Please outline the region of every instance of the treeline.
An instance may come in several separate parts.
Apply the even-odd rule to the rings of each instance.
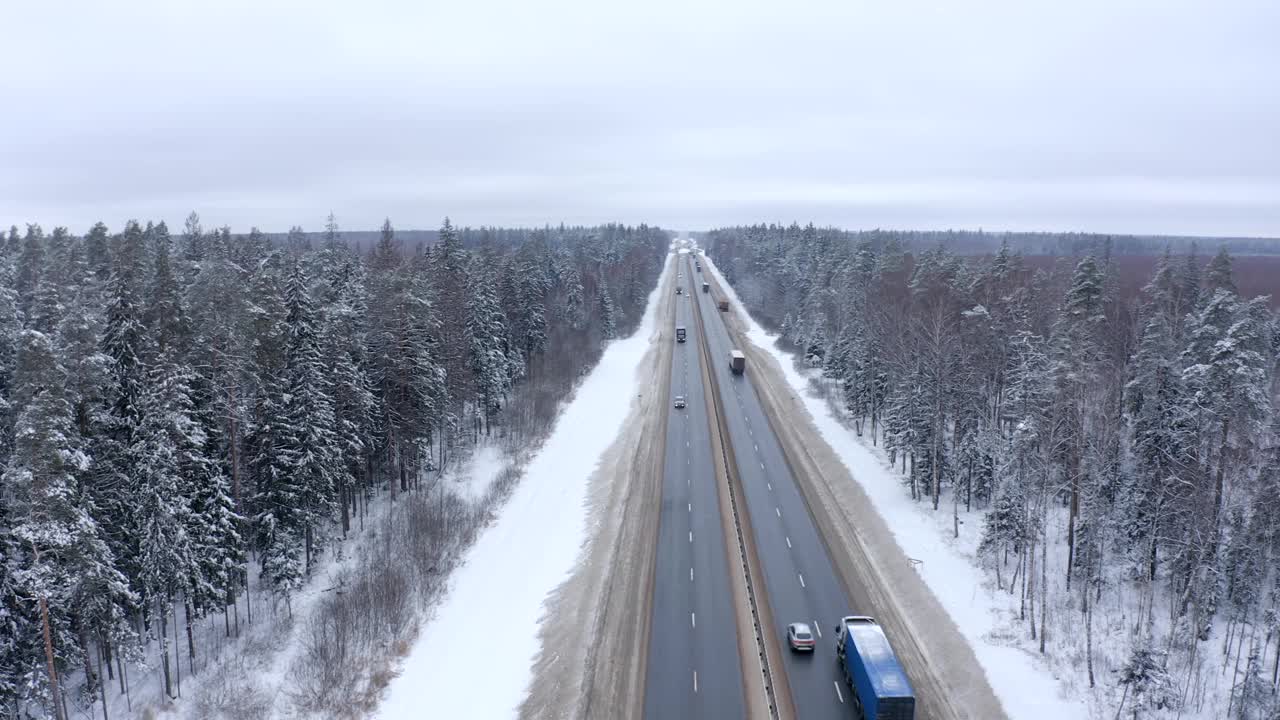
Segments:
[[[239,616],[251,569],[286,608],[328,544],[351,529],[376,494],[409,492],[455,452],[502,424],[504,432],[537,432],[608,339],[636,324],[665,257],[669,236],[658,228],[617,226],[471,232],[444,223],[433,246],[404,247],[388,220],[368,254],[358,254],[344,241],[332,216],[319,243],[297,230],[278,243],[255,229],[241,236],[224,227],[206,232],[194,212],[175,238],[164,224],[129,222],[116,234],[100,222],[82,237],[32,224],[0,245],[0,715],[43,712],[63,719],[107,697],[106,684],[157,640],[167,695],[183,654],[196,657],[192,622],[221,612],[228,634]]]
[[[1272,238],[1172,236],[1150,235],[1123,235],[1071,232],[986,232],[982,230],[955,230],[935,231],[913,230],[876,230],[850,231],[824,229],[824,233],[842,238],[851,243],[868,242],[877,247],[893,239],[906,250],[923,251],[940,244],[956,255],[978,255],[996,253],[1002,246],[1025,255],[1040,255],[1074,257],[1085,255],[1109,243],[1113,255],[1157,255],[1169,250],[1175,253],[1194,253],[1197,247],[1224,248],[1234,255],[1280,255],[1280,239]]]
[[[1224,249],[1209,259],[1165,252],[1138,298],[1120,298],[1114,250],[1104,239],[1073,263],[1032,271],[1007,244],[988,257],[958,257],[945,244],[910,253],[896,236],[856,235],[795,225],[728,228],[708,234],[708,249],[753,314],[775,329],[834,385],[857,431],[882,444],[903,474],[911,497],[956,516],[974,509],[985,514],[980,552],[1001,588],[1018,594],[1025,631],[1046,652],[1046,614],[1060,608],[1078,618],[1089,684],[1109,681],[1095,674],[1094,606],[1107,594],[1137,596],[1120,678],[1129,709],[1173,707],[1197,692],[1190,682],[1172,682],[1169,656],[1176,651],[1188,674],[1200,658],[1218,661],[1230,680],[1229,716],[1252,718],[1274,706],[1280,656],[1280,383],[1280,321],[1263,298],[1240,297],[1233,282],[1232,259]]]

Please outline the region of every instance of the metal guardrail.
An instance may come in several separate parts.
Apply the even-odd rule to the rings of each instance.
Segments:
[[[721,462],[724,467],[734,525],[734,530],[738,545],[753,624],[753,630],[762,670],[764,686],[771,718],[778,720],[779,712],[766,646],[763,627],[757,601],[739,509],[735,481],[734,465],[730,460],[731,441],[725,431],[722,416],[723,406],[718,379],[715,372],[700,304],[695,298],[694,315],[702,341],[700,345],[703,357],[706,362],[711,382],[711,390],[715,412],[714,420],[717,434],[720,438]]]

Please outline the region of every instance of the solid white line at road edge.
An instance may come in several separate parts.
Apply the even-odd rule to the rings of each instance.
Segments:
[[[798,573],[799,581],[803,589],[805,586],[806,588],[805,583],[802,574]]]

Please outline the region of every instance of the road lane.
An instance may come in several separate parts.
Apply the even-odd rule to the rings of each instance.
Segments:
[[[671,357],[671,395],[686,397],[686,408],[676,410],[669,401],[665,459],[645,691],[644,716],[654,719],[745,717],[743,682],[729,572],[714,471],[706,398],[699,362],[699,339],[693,320],[693,302],[688,294],[677,297],[676,324],[686,326],[687,342],[674,344]],[[677,261],[683,277],[677,282],[690,292],[692,265],[683,255]]]
[[[722,388],[724,422],[731,439],[744,497],[753,520],[752,525],[773,617],[772,631],[785,649],[786,626],[795,621],[830,628],[852,610],[826,548],[751,383],[751,367],[742,375],[733,375],[727,363],[732,344],[712,294],[698,291],[697,296],[716,375]],[[847,703],[833,649],[834,639],[829,632],[811,655],[784,652],[783,664],[797,718],[849,718],[854,711]]]

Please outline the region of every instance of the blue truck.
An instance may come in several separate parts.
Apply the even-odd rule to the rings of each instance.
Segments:
[[[905,672],[895,655],[881,627],[873,618],[864,616],[846,616],[838,626],[837,657],[846,682],[853,689],[854,703],[864,720],[913,720],[915,703],[913,691]]]

